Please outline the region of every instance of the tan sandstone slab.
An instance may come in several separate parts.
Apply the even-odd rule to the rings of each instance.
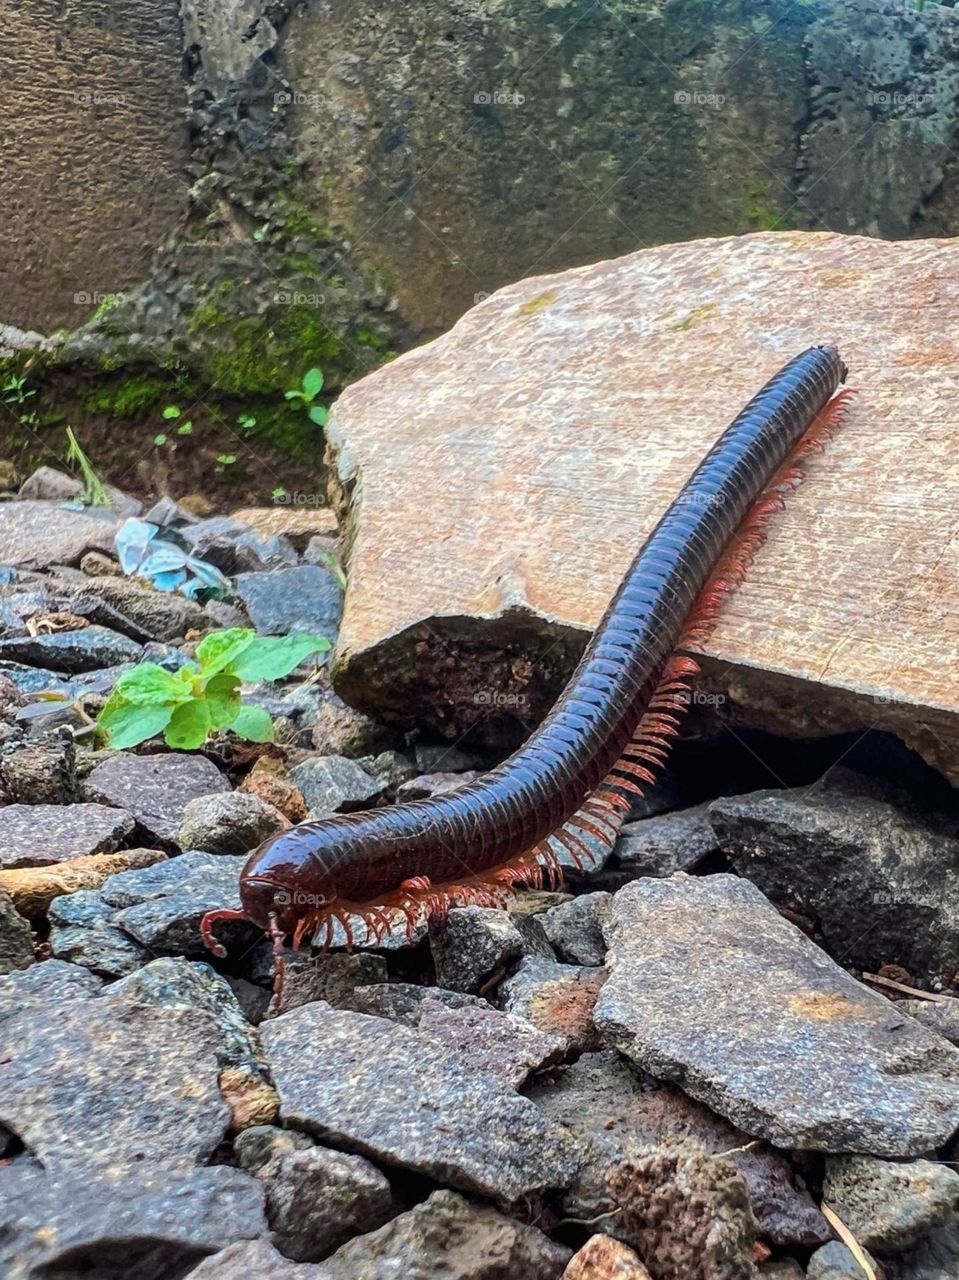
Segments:
[[[898,733],[953,777],[959,777],[959,376],[959,260],[951,241],[884,242],[835,234],[787,232],[666,245],[503,289],[473,309],[445,337],[403,356],[344,392],[328,425],[351,547],[350,578],[336,667],[338,686],[350,699],[382,714],[425,718],[452,735],[483,718],[488,730],[512,714],[531,722],[546,708],[642,540],[720,431],[779,365],[814,342],[837,342],[859,393],[847,424],[774,527],[742,590],[730,601],[709,647],[708,677],[732,695],[727,715],[807,734],[878,725]]]

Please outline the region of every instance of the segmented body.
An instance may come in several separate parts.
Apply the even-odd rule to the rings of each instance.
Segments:
[[[244,914],[276,935],[293,933],[297,939],[326,925],[326,941],[333,936],[333,920],[362,919],[375,936],[389,926],[391,913],[445,907],[452,901],[494,901],[516,883],[556,879],[564,850],[578,863],[614,839],[631,793],[649,780],[665,753],[695,662],[676,656],[676,646],[702,640],[713,625],[723,594],[736,586],[784,487],[797,479],[795,450],[816,443],[831,425],[824,411],[847,372],[835,347],[812,347],[785,365],[744,408],[706,456],[638,553],[556,705],[519,751],[476,782],[432,799],[304,823],[270,839],[251,855],[240,880]],[[209,917],[204,923],[205,939],[213,945]]]

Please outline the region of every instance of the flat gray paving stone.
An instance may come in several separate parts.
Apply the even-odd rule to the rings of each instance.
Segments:
[[[80,803],[68,805],[40,804],[10,804],[0,808],[0,869],[49,865],[77,856],[115,851],[134,828],[134,818],[124,810],[99,803]]]

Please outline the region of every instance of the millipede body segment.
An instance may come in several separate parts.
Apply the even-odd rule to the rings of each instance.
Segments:
[[[202,923],[206,944],[223,954],[210,929],[218,918],[245,918],[272,932],[279,960],[284,935],[330,943],[338,921],[349,943],[360,924],[369,938],[379,939],[399,912],[411,924],[422,913],[466,902],[499,903],[518,884],[559,883],[563,863],[587,864],[614,841],[634,793],[652,780],[677,726],[697,664],[676,649],[702,643],[713,627],[723,599],[741,580],[770,516],[801,477],[803,459],[829,436],[843,413],[848,392],[834,396],[847,371],[835,347],[817,345],[798,355],[770,379],[723,433],[644,542],[553,709],[517,752],[477,781],[439,797],[301,824],[268,840],[252,853],[241,875],[242,912],[211,912]]]

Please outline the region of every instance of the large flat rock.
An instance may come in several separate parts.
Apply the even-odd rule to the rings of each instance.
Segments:
[[[780,1146],[898,1157],[923,1154],[945,1143],[959,1126],[959,1051],[883,998],[857,982],[776,911],[753,884],[726,874],[697,878],[679,874],[668,879],[644,878],[616,893],[607,925],[609,976],[596,1004],[594,1020],[603,1038],[649,1074],[673,1082],[748,1133]]]
[[[728,605],[709,647],[709,673],[731,696],[724,714],[803,734],[879,725],[898,733],[946,772],[959,777],[959,543],[956,385],[959,349],[947,339],[959,302],[951,241],[884,242],[829,233],[786,232],[663,246],[552,276],[524,280],[479,303],[445,336],[392,362],[343,392],[328,426],[347,520],[350,576],[334,673],[339,689],[352,703],[399,720],[413,717],[456,735],[482,721],[488,736],[521,734],[547,708],[639,545],[715,438],[762,383],[790,357],[815,342],[836,341],[859,393],[848,423],[774,525],[744,587]],[[889,323],[892,300],[909,314],[909,324]]]

